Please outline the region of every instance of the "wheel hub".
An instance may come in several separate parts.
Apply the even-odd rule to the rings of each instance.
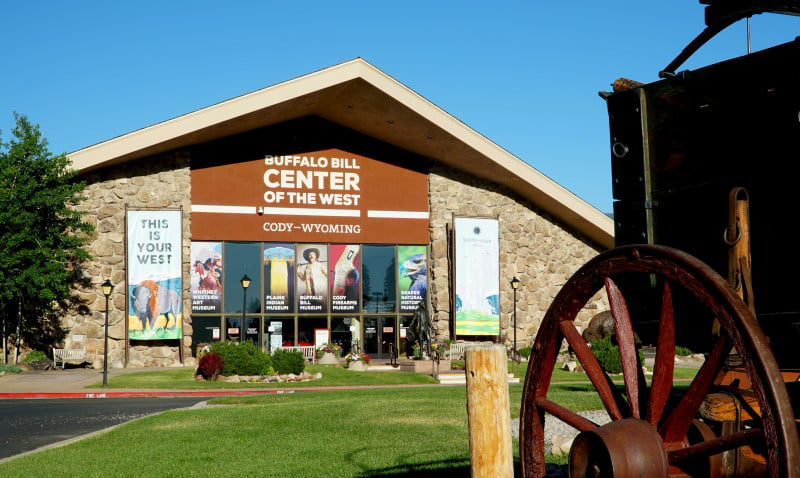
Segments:
[[[667,457],[663,441],[654,427],[643,420],[628,418],[611,422],[606,425],[587,431],[581,432],[575,439],[569,455],[569,476],[574,478],[593,477],[667,477]]]

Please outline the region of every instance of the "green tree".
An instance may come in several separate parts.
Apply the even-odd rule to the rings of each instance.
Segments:
[[[94,227],[83,221],[83,213],[74,207],[84,198],[80,195],[86,185],[75,180],[75,175],[65,154],[54,156],[48,149],[46,139],[42,137],[38,125],[32,123],[23,115],[15,114],[16,123],[10,142],[4,143],[0,135],[0,319],[3,323],[4,358],[7,362],[6,337],[13,335],[18,355],[20,340],[32,348],[44,350],[63,339],[64,332],[58,317],[77,303],[71,292],[74,283],[89,280],[83,276],[80,264],[91,257],[84,248]]]

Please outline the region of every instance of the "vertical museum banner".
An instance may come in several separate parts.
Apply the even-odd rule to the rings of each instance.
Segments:
[[[456,335],[499,335],[499,232],[497,219],[455,217],[454,222],[455,262],[456,278],[455,284],[456,296]]]
[[[129,340],[159,340],[180,339],[182,334],[182,283],[181,279],[182,263],[181,259],[182,223],[180,210],[127,210],[126,218],[128,274],[127,278],[128,290]]]
[[[294,244],[265,243],[263,253],[264,275],[264,310],[269,313],[289,313],[294,312],[295,260]]]
[[[400,307],[400,312],[414,312],[420,303],[425,303],[427,292],[427,246],[415,245],[417,246],[398,246],[397,253],[399,267],[398,272],[398,280]]]
[[[361,288],[360,269],[361,250],[359,245],[349,245],[331,244],[330,248],[331,266],[331,313],[359,313],[359,300]]]
[[[222,283],[222,242],[192,242],[190,255],[191,267],[191,285],[190,292],[192,313],[221,313]]]
[[[327,247],[323,244],[297,244],[297,254],[298,262],[296,275],[297,281],[298,313],[326,313],[329,294],[329,279]]]

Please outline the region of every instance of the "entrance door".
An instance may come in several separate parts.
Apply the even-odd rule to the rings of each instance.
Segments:
[[[364,317],[364,345],[363,349],[366,354],[373,358],[384,359],[390,358],[390,354],[392,347],[396,347],[396,326],[394,317]]]

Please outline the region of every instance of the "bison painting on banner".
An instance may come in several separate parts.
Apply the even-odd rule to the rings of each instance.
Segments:
[[[128,271],[127,281],[128,287],[128,334],[130,340],[159,340],[180,339],[182,334],[182,299],[181,266],[182,223],[180,210],[128,210],[126,216]]]

